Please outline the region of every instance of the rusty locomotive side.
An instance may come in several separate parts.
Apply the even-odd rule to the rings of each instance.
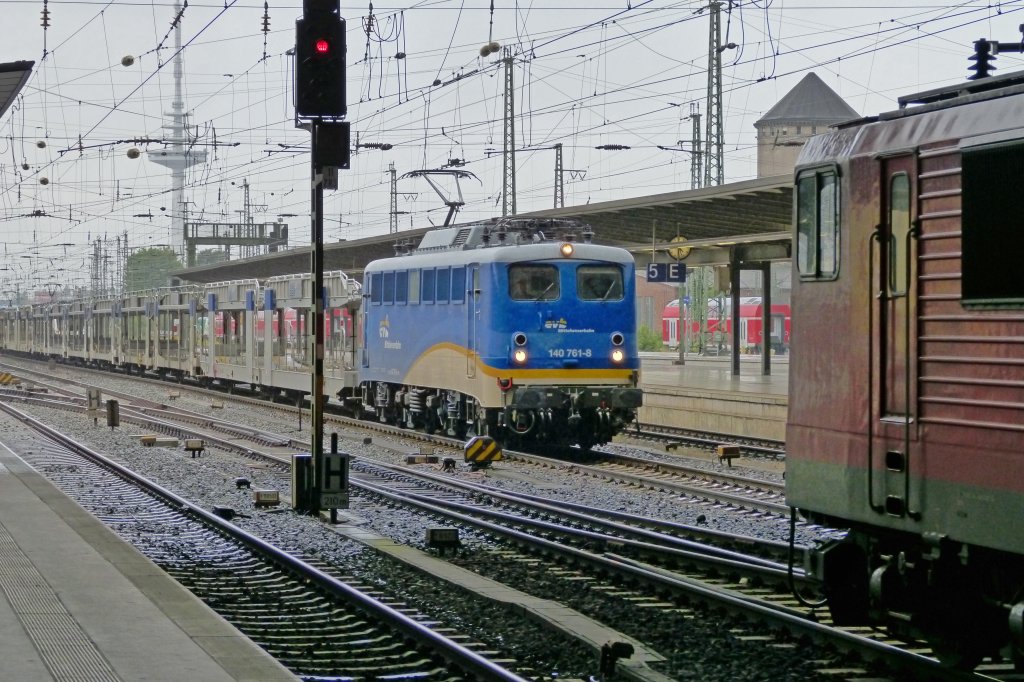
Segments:
[[[787,451],[787,496],[789,504],[813,520],[850,529],[846,539],[823,548],[813,569],[824,582],[833,617],[840,623],[880,623],[906,636],[930,641],[942,660],[969,669],[988,656],[1009,656],[1024,664],[1024,275],[1024,215],[1024,74],[1016,73],[902,98],[900,110],[847,124],[807,142],[796,167],[793,323]]]

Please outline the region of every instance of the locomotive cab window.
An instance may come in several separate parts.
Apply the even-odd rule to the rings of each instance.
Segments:
[[[963,149],[961,161],[962,177],[962,297],[964,306],[979,307],[1019,307],[1024,305],[1024,278],[1020,276],[1021,256],[1020,243],[1021,231],[1019,178],[1024,177],[1024,140],[1016,140]]]
[[[797,232],[796,236],[797,262],[801,280],[833,280],[838,274],[839,221],[838,182],[834,169],[821,169],[801,173],[797,180],[796,214]]]
[[[509,295],[514,300],[536,301],[557,299],[559,295],[558,269],[554,266],[538,265],[510,265],[509,270]]]
[[[624,294],[623,289],[622,273],[620,268],[616,266],[580,266],[577,270],[576,280],[578,297],[582,300],[621,300]]]

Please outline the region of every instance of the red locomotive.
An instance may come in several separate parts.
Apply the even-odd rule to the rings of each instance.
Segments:
[[[968,669],[992,655],[1024,665],[1024,291],[1020,185],[1024,169],[1024,72],[973,81],[902,98],[898,110],[846,124],[806,142],[795,173],[794,311],[787,439],[787,501],[808,519],[849,530],[846,539],[823,547],[813,562],[836,623],[886,625],[893,633],[930,642],[942,662]]]
[[[760,353],[763,335],[762,297],[742,297],[740,303],[740,346],[742,352]],[[731,343],[731,310],[727,301],[723,306],[724,310],[719,315],[719,302],[715,299],[709,300],[704,330],[706,342],[715,346],[719,340],[726,344]],[[773,302],[771,306],[770,325],[770,341],[772,349],[778,353],[785,353],[789,347],[790,335],[790,305]],[[663,343],[671,348],[679,348],[679,299],[674,299],[667,304],[663,311],[662,327]],[[688,307],[684,306],[684,327],[688,339],[695,339],[701,330],[701,322],[693,317]]]

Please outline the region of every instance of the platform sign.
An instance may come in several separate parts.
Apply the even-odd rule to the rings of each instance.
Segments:
[[[332,493],[322,492],[320,495],[320,502],[319,507],[322,509],[349,509],[349,496],[348,492],[342,492]]]
[[[348,477],[350,454],[337,452],[322,453],[320,504],[321,509],[347,509],[349,505]]]
[[[647,267],[647,281],[652,282],[681,283],[686,281],[687,269],[685,263],[650,263]]]

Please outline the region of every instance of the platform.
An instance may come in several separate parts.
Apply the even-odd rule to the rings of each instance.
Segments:
[[[0,658],[3,668],[0,679],[39,682],[175,681],[293,681],[297,678],[149,560],[28,466],[0,442]]]
[[[787,356],[771,357],[771,375],[762,375],[760,356],[742,356],[739,376],[732,375],[731,361],[729,357],[711,358],[687,355],[684,364],[678,364],[678,353],[668,353],[641,353],[641,385],[644,392],[644,403],[637,414],[641,423],[654,424],[733,435],[739,437],[784,441],[788,396],[788,360]]]

